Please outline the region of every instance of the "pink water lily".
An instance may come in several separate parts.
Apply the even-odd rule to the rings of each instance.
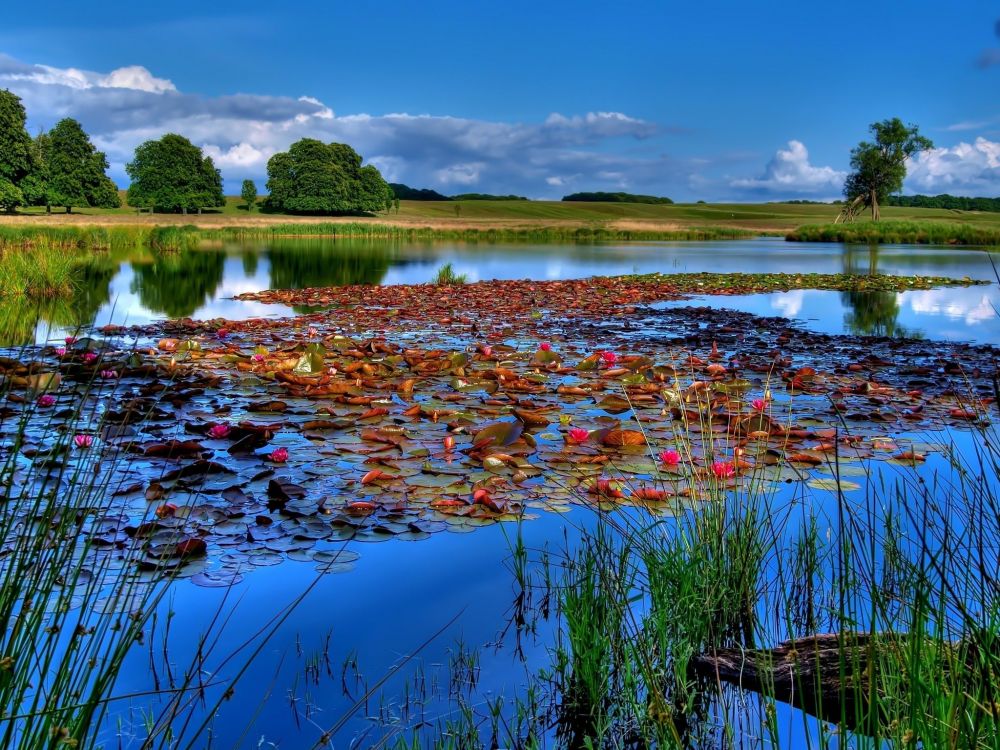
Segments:
[[[484,357],[488,357],[492,356],[493,351],[491,346],[488,345],[483,347],[481,351]]]
[[[662,463],[667,466],[677,466],[680,462],[681,456],[675,449],[661,451],[659,457]]]
[[[601,353],[601,359],[606,365],[610,366],[616,363],[618,359],[618,357],[616,353],[612,351],[605,351]]]
[[[54,350],[56,355],[59,357],[63,357],[65,356],[67,351],[65,347],[59,347]]]
[[[281,463],[286,461],[288,458],[288,451],[285,447],[281,447],[274,450],[270,455],[270,459],[275,462]]]
[[[252,360],[255,362],[259,363],[264,361],[265,359],[264,355],[257,353],[252,356]]]
[[[318,334],[318,329],[313,326],[308,327],[308,336],[311,338],[315,338]]]
[[[89,448],[93,443],[93,436],[86,434],[76,434],[73,439],[75,445],[79,448]]]
[[[765,399],[760,398],[756,398],[751,401],[751,406],[754,410],[763,412],[766,408],[767,403]]]
[[[43,394],[38,397],[36,401],[37,405],[41,407],[45,408],[53,406],[56,402],[56,398],[49,394]]]
[[[87,363],[91,363],[95,361],[98,357],[94,352],[88,352],[83,353],[82,358],[83,362]]]
[[[736,472],[736,468],[732,462],[716,461],[712,466],[713,474],[719,479],[728,479],[733,477]]]
[[[539,349],[546,352],[551,351],[552,348],[551,343],[547,342],[543,342],[539,345]]]
[[[208,431],[209,436],[215,439],[221,439],[227,437],[229,434],[231,429],[228,425],[222,424],[214,424]]]
[[[575,427],[569,430],[568,434],[571,440],[576,443],[584,443],[589,437],[589,431],[583,428]]]
[[[229,334],[229,330],[225,328],[221,328],[217,330],[216,334],[219,339],[225,339]]]
[[[100,372],[100,376],[105,379],[114,379],[119,377],[118,373],[114,370],[103,370]]]
[[[71,345],[75,343],[76,343],[77,339],[76,337],[72,336],[66,336],[64,340],[67,345]]]

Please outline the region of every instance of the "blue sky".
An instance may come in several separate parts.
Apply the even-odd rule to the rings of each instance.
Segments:
[[[913,163],[907,191],[1000,195],[1000,8],[985,2],[810,3],[524,2],[504,3],[449,2],[297,3],[291,10],[274,3],[205,4],[185,1],[163,4],[49,2],[43,11],[22,2],[6,10],[0,33],[0,85],[23,95],[32,128],[47,127],[62,116],[77,116],[108,153],[114,178],[124,184],[123,167],[136,143],[171,130],[188,136],[216,158],[230,189],[246,176],[264,182],[266,158],[299,136],[348,141],[392,179],[445,191],[517,192],[534,197],[557,197],[572,190],[621,189],[660,193],[684,200],[836,198],[850,152],[872,121],[896,115],[914,123],[939,146]]]

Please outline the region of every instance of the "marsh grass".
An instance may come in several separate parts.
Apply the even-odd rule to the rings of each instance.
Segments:
[[[397,747],[454,747],[454,737],[465,737],[463,747],[525,747],[594,748],[795,747],[803,734],[812,747],[981,749],[1000,747],[997,718],[1000,707],[1000,494],[1000,436],[985,422],[960,438],[976,446],[962,454],[952,445],[937,472],[903,466],[870,473],[860,496],[846,493],[840,485],[842,465],[859,466],[844,424],[826,468],[837,484],[832,503],[806,488],[779,491],[775,475],[750,469],[735,486],[724,481],[667,478],[664,486],[676,493],[671,513],[646,511],[580,499],[595,509],[593,523],[578,526],[579,542],[541,570],[521,543],[511,545],[519,632],[537,632],[522,604],[543,588],[556,602],[549,644],[550,665],[535,668],[523,691],[505,704],[501,698],[460,701],[447,724],[396,736]],[[711,411],[694,405],[683,412],[673,445],[648,445],[650,453],[670,447],[706,466],[742,447],[748,454],[768,447],[732,441],[713,429]],[[694,436],[721,435],[696,450]]]
[[[804,242],[873,243],[993,246],[1000,244],[1000,228],[969,225],[971,224],[922,221],[881,221],[843,224],[805,225],[793,230],[786,235],[786,240]]]
[[[49,300],[71,296],[74,291],[74,271],[79,265],[79,261],[63,250],[51,248],[30,250],[8,250],[0,251],[0,298],[21,298],[31,300]]]
[[[443,265],[438,271],[434,279],[433,283],[437,285],[460,285],[466,283],[467,279],[465,274],[456,274],[450,262]]]

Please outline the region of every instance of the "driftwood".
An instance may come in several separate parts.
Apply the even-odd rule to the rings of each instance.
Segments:
[[[718,683],[726,683],[782,701],[824,720],[871,735],[878,724],[885,725],[889,717],[874,711],[870,699],[891,680],[906,679],[907,662],[913,645],[907,634],[846,632],[821,634],[786,641],[771,649],[722,648],[693,657],[690,668],[696,676]],[[926,649],[919,657],[924,668],[953,674],[952,689],[965,697],[971,710],[984,708],[992,716],[992,708],[1000,698],[1000,680],[992,664],[1000,655],[1000,640],[987,634],[971,633],[961,640],[940,642],[929,639],[925,642]]]

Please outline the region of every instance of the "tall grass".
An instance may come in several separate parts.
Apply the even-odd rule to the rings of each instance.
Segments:
[[[0,250],[0,298],[23,298],[35,300],[47,300],[71,295],[74,289],[73,276],[75,268],[79,265],[79,261],[64,251],[48,247],[31,250]]]
[[[85,249],[106,250],[133,247],[147,241],[151,231],[150,227],[138,225],[115,227],[89,226],[76,227],[70,226],[32,226],[0,225],[0,250],[15,249],[33,250],[42,248],[57,249]]]
[[[579,242],[645,240],[695,240],[740,239],[756,236],[756,232],[726,227],[695,227],[684,229],[658,230],[627,230],[598,225],[578,227],[539,226],[482,229],[474,228],[415,227],[398,225],[358,222],[315,223],[259,225],[200,230],[201,237],[216,239],[232,239],[307,236],[397,238],[410,239],[443,239],[473,242],[518,241],[575,241]]]
[[[786,234],[788,241],[815,242],[934,244],[949,245],[991,246],[1000,244],[1000,228],[976,226],[960,223],[904,221],[883,221],[879,222],[862,222],[847,224],[804,225]]]

